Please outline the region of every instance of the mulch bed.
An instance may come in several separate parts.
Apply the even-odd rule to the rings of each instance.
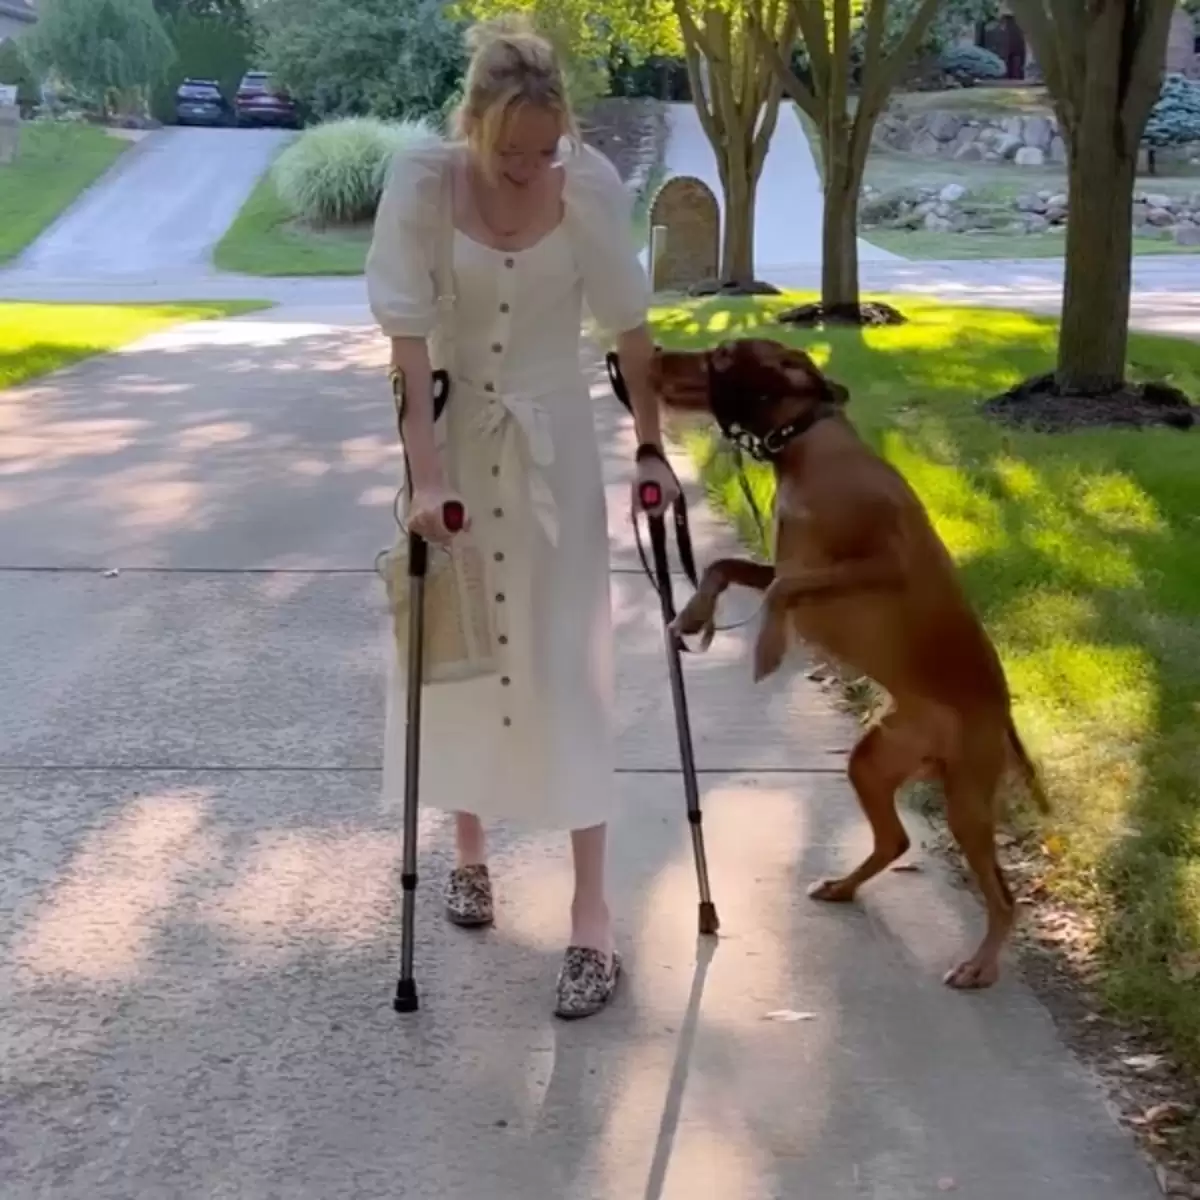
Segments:
[[[1127,428],[1140,429],[1164,426],[1183,430],[1190,429],[1197,420],[1197,409],[1186,394],[1174,387],[1162,383],[1128,384],[1113,392],[1099,395],[1064,393],[1058,386],[1053,372],[1021,382],[1010,390],[983,403],[982,412],[1001,422],[1041,432],[1065,432],[1085,428]]]
[[[907,318],[891,305],[879,302],[867,302],[856,305],[841,305],[825,306],[820,301],[788,309],[777,317],[779,323],[811,328],[825,326],[873,327],[901,325],[907,323]]]

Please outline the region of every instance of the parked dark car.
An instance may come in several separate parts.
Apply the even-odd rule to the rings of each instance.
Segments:
[[[244,75],[235,98],[236,123],[243,126],[275,126],[295,129],[300,127],[301,119],[298,105],[281,89],[274,88],[267,72],[253,71]]]
[[[211,80],[187,78],[178,87],[175,97],[175,113],[177,125],[223,126],[232,124],[234,119],[233,109],[216,81]]]

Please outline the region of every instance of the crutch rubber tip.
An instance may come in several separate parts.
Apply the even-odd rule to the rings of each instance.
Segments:
[[[398,981],[393,1007],[397,1013],[405,1014],[419,1011],[419,1000],[415,980],[402,980]]]
[[[709,901],[701,901],[699,907],[699,930],[702,935],[716,935],[719,929],[719,921],[714,902]]]

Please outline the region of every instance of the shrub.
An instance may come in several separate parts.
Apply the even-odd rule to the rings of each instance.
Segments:
[[[374,218],[392,156],[400,149],[422,141],[436,140],[438,135],[430,124],[420,121],[389,123],[373,118],[350,118],[315,126],[305,131],[280,154],[272,169],[272,178],[281,200],[296,217],[314,225],[353,224]]]
[[[1192,81],[1179,74],[1170,74],[1164,79],[1159,98],[1152,111],[1143,135],[1144,144],[1153,149],[1161,149],[1200,140],[1200,83]]]
[[[999,56],[984,47],[965,45],[957,45],[946,48],[939,57],[938,64],[942,70],[965,85],[980,80],[1005,78],[1007,72],[1004,62]]]
[[[36,78],[14,38],[0,42],[0,84],[11,86],[15,85],[17,89],[17,105],[23,117],[28,117],[41,101],[40,89]]]
[[[215,13],[195,13],[185,8],[164,18],[164,26],[176,49],[177,58],[169,72],[151,92],[151,113],[165,123],[173,122],[175,115],[175,92],[186,77],[216,80],[226,98],[232,101],[242,76],[252,65],[252,31],[247,21],[232,16]]]

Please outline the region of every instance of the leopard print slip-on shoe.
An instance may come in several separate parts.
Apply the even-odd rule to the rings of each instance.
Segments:
[[[447,917],[453,924],[466,928],[477,928],[491,925],[494,920],[493,896],[488,868],[484,863],[455,868],[451,871],[446,884],[444,897]]]
[[[567,949],[557,981],[555,1015],[563,1019],[578,1019],[597,1013],[607,1006],[613,995],[621,972],[621,958],[615,951],[609,963],[602,952],[591,948],[572,946]]]

